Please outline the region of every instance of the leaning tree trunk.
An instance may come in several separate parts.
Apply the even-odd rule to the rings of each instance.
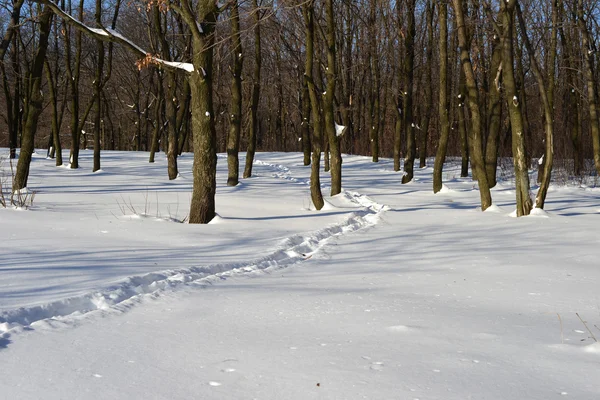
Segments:
[[[254,15],[254,41],[255,58],[254,62],[253,79],[250,112],[251,110],[248,138],[248,143],[245,167],[243,178],[248,178],[252,176],[252,170],[256,148],[257,137],[259,129],[258,114],[258,108],[260,96],[261,62],[262,64],[261,46],[260,9],[257,0],[252,0]]]
[[[416,149],[415,128],[413,120],[413,92],[414,78],[415,38],[416,33],[415,20],[415,16],[416,0],[408,0],[408,23],[407,32],[405,36],[405,45],[406,57],[404,65],[404,71],[406,80],[403,122],[406,135],[406,155],[404,163],[404,174],[402,178],[402,183],[405,184],[412,181],[414,173],[414,163],[416,155]]]
[[[440,61],[439,84],[439,109],[440,131],[440,138],[435,159],[433,177],[433,190],[435,194],[442,189],[442,172],[446,154],[450,128],[448,112],[448,42],[447,3],[443,0],[439,6],[438,16],[439,30],[439,55]]]
[[[15,97],[11,96],[4,60],[8,48],[13,41],[12,57],[13,59],[13,65],[17,65],[16,59],[17,49],[16,50],[17,42],[15,33],[18,31],[20,22],[21,10],[25,0],[14,0],[10,19],[4,36],[0,42],[0,72],[2,76],[3,85],[6,101],[7,121],[9,137],[10,160],[16,158],[16,152],[18,132],[18,115],[19,109],[18,105],[19,99],[19,80],[14,82],[15,88]]]
[[[484,211],[492,205],[492,200],[486,174],[480,172],[484,171],[484,160],[482,146],[482,133],[481,118],[479,108],[479,96],[477,83],[470,57],[470,46],[467,37],[463,8],[463,0],[452,0],[454,7],[458,31],[458,35],[460,51],[460,57],[465,75],[466,84],[468,91],[468,103],[471,114],[471,133],[470,137],[472,145],[473,153],[471,159],[472,167],[478,181],[482,210]]]
[[[44,65],[53,15],[51,9],[45,5],[39,17],[39,33],[38,46],[31,70],[26,79],[31,93],[27,107],[25,125],[24,124],[21,140],[21,150],[13,180],[13,192],[23,189],[27,186],[30,165],[34,148],[34,139],[37,128],[38,120],[41,113],[43,104],[42,79]]]
[[[542,174],[540,181],[540,186],[536,198],[536,208],[543,209],[547,192],[550,184],[551,173],[553,164],[553,153],[554,121],[552,112],[553,108],[554,74],[554,67],[549,67],[549,77],[548,82],[545,82],[539,64],[535,58],[535,53],[528,36],[524,19],[519,5],[517,2],[516,9],[522,37],[530,57],[530,62],[535,78],[536,78],[544,112],[545,138],[545,149]],[[556,57],[557,41],[557,1],[553,0],[553,24],[551,36],[551,45],[549,51],[549,63],[554,65]]]
[[[320,166],[322,137],[321,132],[322,131],[320,106],[317,91],[314,84],[313,77],[314,43],[314,0],[310,0],[303,5],[303,14],[305,22],[306,38],[306,46],[305,79],[309,92],[309,96],[312,110],[313,132],[313,136],[312,145],[313,149],[311,167],[311,178],[310,183],[311,199],[316,210],[322,210],[324,203],[320,183]]]
[[[342,161],[340,145],[340,134],[338,134],[334,117],[334,100],[336,81],[336,61],[335,38],[335,26],[333,10],[333,0],[326,0],[325,6],[326,10],[327,32],[326,31],[327,51],[327,82],[326,91],[323,101],[323,108],[325,120],[325,131],[328,138],[330,155],[331,181],[331,196],[341,193],[342,185]]]
[[[502,23],[503,71],[503,78],[508,105],[512,134],[512,146],[515,175],[517,216],[525,216],[529,214],[533,206],[531,198],[529,193],[530,189],[527,158],[526,159],[523,115],[519,98],[515,79],[514,62],[514,41],[513,37],[514,25],[514,13],[516,4],[516,0],[510,0],[505,3],[501,3],[500,15]]]
[[[227,142],[228,175],[227,186],[236,186],[239,182],[239,156],[238,158],[241,128],[242,110],[242,66],[243,66],[241,37],[240,28],[239,5],[237,0],[232,3],[231,16],[231,32],[233,59],[232,71],[231,100],[230,127]]]

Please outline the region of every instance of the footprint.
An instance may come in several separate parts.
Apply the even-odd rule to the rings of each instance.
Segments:
[[[378,371],[382,371],[384,366],[384,363],[382,362],[372,362],[370,368],[372,370]]]
[[[211,381],[207,383],[210,384],[208,385],[215,387],[223,385],[219,382],[213,381]]]
[[[387,327],[387,330],[393,332],[400,332],[398,333],[408,332],[412,331],[412,328],[404,325],[394,325],[396,326],[391,326]]]

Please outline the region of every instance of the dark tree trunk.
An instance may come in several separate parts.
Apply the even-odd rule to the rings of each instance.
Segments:
[[[322,210],[324,203],[320,183],[320,164],[322,139],[321,128],[321,117],[319,97],[313,81],[314,40],[314,0],[310,0],[303,4],[303,14],[305,22],[306,48],[305,80],[309,90],[309,94],[312,111],[312,118],[313,138],[312,143],[313,151],[312,155],[310,188],[311,192],[311,199],[316,210]]]
[[[468,103],[471,114],[471,133],[470,137],[473,151],[472,158],[472,167],[477,179],[479,187],[482,211],[484,211],[492,205],[492,200],[486,174],[484,172],[484,161],[482,145],[482,133],[481,118],[479,108],[479,92],[470,56],[470,46],[467,38],[467,34],[463,9],[463,0],[452,0],[453,2],[458,32],[461,62],[465,76],[466,85],[468,90]]]
[[[450,128],[448,111],[448,30],[447,3],[443,0],[439,6],[438,16],[439,32],[439,55],[440,61],[439,84],[439,101],[440,137],[435,159],[433,177],[433,190],[435,194],[442,189],[442,172],[446,154]]]
[[[232,50],[233,65],[231,71],[232,75],[231,94],[231,109],[229,134],[227,140],[228,175],[227,186],[236,186],[239,181],[239,145],[241,132],[242,104],[242,49],[240,27],[239,6],[237,0],[232,3],[231,16],[231,28]]]
[[[407,13],[408,17],[408,25],[405,37],[405,46],[406,56],[404,66],[404,71],[406,79],[403,122],[406,139],[406,155],[404,163],[404,174],[402,178],[402,183],[405,184],[412,181],[414,173],[414,163],[416,155],[416,146],[415,129],[413,117],[413,101],[414,69],[415,47],[415,37],[416,33],[415,16],[416,0],[407,0],[407,4],[409,8]]]
[[[27,106],[25,123],[22,134],[21,143],[21,150],[16,169],[16,171],[13,181],[13,192],[20,190],[27,187],[30,165],[34,148],[34,139],[37,128],[38,120],[41,113],[43,104],[42,83],[42,78],[45,60],[53,14],[51,9],[45,5],[39,17],[39,35],[38,46],[32,67],[26,79],[31,94]]]
[[[252,0],[254,12],[254,39],[255,41],[254,46],[255,54],[253,76],[253,81],[250,110],[251,112],[248,136],[248,144],[245,167],[243,178],[248,178],[252,176],[252,170],[256,148],[257,138],[259,129],[258,112],[258,108],[260,97],[260,90],[261,68],[262,59],[261,50],[260,9],[256,0]]]
[[[520,99],[515,78],[514,63],[514,41],[513,37],[514,27],[514,16],[516,0],[511,0],[501,4],[500,13],[500,20],[502,21],[503,79],[506,93],[512,133],[512,143],[516,185],[517,216],[524,216],[529,214],[533,206],[529,193],[530,189],[528,170],[528,166],[525,149],[525,141],[523,116]]]
[[[327,69],[326,73],[327,79],[326,93],[323,100],[323,107],[325,123],[325,130],[329,143],[329,149],[331,157],[331,196],[341,193],[342,187],[342,159],[340,145],[340,135],[338,137],[334,115],[334,101],[336,82],[336,59],[335,36],[335,26],[333,6],[333,0],[325,0],[326,23],[327,61]]]

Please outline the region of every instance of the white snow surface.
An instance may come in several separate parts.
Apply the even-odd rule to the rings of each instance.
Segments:
[[[91,173],[92,152],[81,151],[81,169],[57,168],[39,152],[34,157],[27,189],[37,194],[30,210],[0,209],[0,324],[0,397],[15,399],[545,399],[557,398],[600,399],[600,347],[591,336],[600,337],[598,225],[600,190],[569,187],[550,190],[545,209],[534,213],[552,218],[510,218],[507,210],[515,210],[514,187],[502,182],[493,191],[494,207],[485,213],[477,212],[479,195],[470,178],[446,179],[442,193],[432,194],[431,168],[416,169],[413,184],[403,187],[390,159],[371,163],[370,157],[344,156],[344,192],[330,198],[328,174],[321,175],[327,207],[316,212],[309,201],[309,167],[303,166],[301,153],[257,153],[252,178],[227,188],[226,157],[219,155],[216,223],[197,225],[181,223],[189,209],[192,155],[184,154],[179,160],[180,178],[168,181],[164,155],[157,153],[157,163],[147,164],[148,153],[103,152],[101,175]],[[448,163],[444,176],[458,175],[461,165]]]

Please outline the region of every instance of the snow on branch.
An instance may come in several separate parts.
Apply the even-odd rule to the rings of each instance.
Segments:
[[[57,4],[50,0],[39,0],[40,3],[48,5],[55,14],[63,18],[69,23],[81,31],[100,40],[120,43],[143,58],[135,64],[140,68],[151,64],[155,64],[169,69],[180,70],[190,73],[194,71],[193,65],[189,63],[166,61],[146,51],[118,32],[109,28],[93,28],[78,20],[60,8]]]

